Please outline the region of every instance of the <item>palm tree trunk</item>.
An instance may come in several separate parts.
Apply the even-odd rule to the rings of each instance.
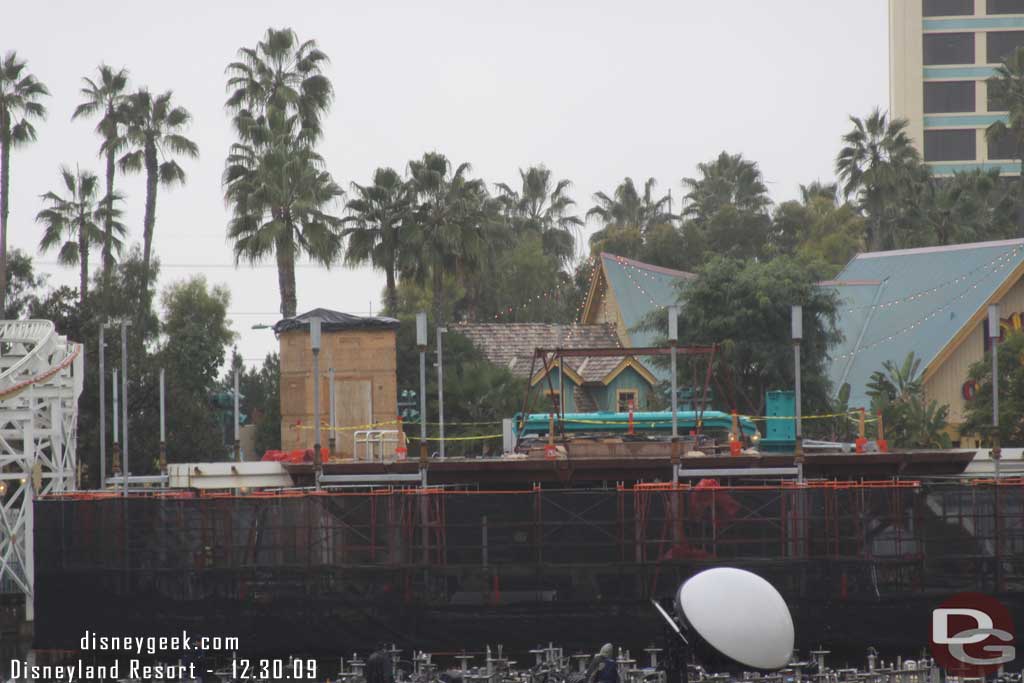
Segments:
[[[87,235],[84,227],[80,227],[79,232],[79,250],[80,272],[80,306],[84,306],[87,297],[88,283],[88,248]],[[84,226],[86,216],[79,216],[79,225]]]
[[[7,272],[7,229],[9,209],[10,140],[10,132],[7,118],[5,114],[0,121],[0,318],[6,318]]]
[[[395,270],[393,265],[389,265],[386,269],[386,314],[393,315],[396,313],[398,305],[398,299],[396,283]]]
[[[442,319],[443,307],[443,270],[439,263],[434,263],[432,271],[433,280],[432,289],[432,305],[435,324],[440,324]]]
[[[146,172],[146,196],[145,203],[143,244],[143,287],[144,293],[148,293],[149,287],[152,244],[155,221],[155,213],[158,185],[158,165],[156,147],[152,142],[147,141],[144,152]]]
[[[296,297],[295,264],[295,252],[290,230],[277,238],[275,248],[279,282],[280,300],[280,308],[283,318],[290,318],[296,315],[297,302]]]
[[[112,250],[113,199],[113,186],[115,174],[115,155],[111,148],[106,154],[106,210],[104,243],[102,257],[102,277],[104,285],[108,286],[113,263]]]

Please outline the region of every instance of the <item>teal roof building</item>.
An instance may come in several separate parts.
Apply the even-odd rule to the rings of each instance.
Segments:
[[[697,279],[695,274],[653,265],[607,253],[601,253],[597,259],[596,268],[584,306],[580,322],[586,324],[596,324],[605,323],[614,325],[621,344],[627,347],[656,346],[656,341],[664,335],[654,331],[639,331],[635,329],[651,311],[674,304],[678,300],[680,284]]]
[[[965,402],[971,391],[965,387],[969,365],[983,358],[989,343],[987,312],[989,304],[1000,303],[1001,333],[1020,328],[1021,314],[1024,310],[1024,239],[1010,240],[859,254],[853,259],[833,281],[820,283],[837,291],[841,301],[839,323],[844,340],[832,350],[828,372],[835,392],[846,382],[851,386],[851,407],[869,406],[865,388],[872,373],[881,369],[884,361],[902,362],[911,351],[921,359],[926,396],[950,407],[950,421],[955,424],[962,420]]]

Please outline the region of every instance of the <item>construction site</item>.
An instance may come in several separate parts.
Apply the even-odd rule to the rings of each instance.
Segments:
[[[136,476],[112,469],[101,490],[80,490],[73,428],[82,373],[82,349],[42,321],[0,324],[4,352],[0,391],[3,425],[0,589],[3,593],[3,656],[60,659],[85,633],[178,631],[238,637],[242,654],[328,658],[369,651],[382,642],[440,656],[495,644],[524,657],[540,643],[557,642],[568,651],[592,651],[596,642],[612,641],[639,653],[664,630],[650,604],[702,569],[724,565],[752,570],[781,591],[797,625],[797,649],[826,649],[858,662],[867,646],[910,658],[920,652],[933,607],[943,596],[968,590],[994,595],[1013,612],[1024,610],[1024,488],[1018,453],[988,459],[975,450],[888,451],[881,430],[869,440],[862,411],[856,444],[793,441],[792,394],[780,393],[760,431],[748,417],[713,411],[701,401],[663,412],[567,413],[553,392],[574,358],[650,354],[712,355],[715,348],[535,349],[550,390],[528,389],[520,415],[507,418],[500,456],[434,457],[396,422],[392,363],[395,320],[322,319],[316,315],[282,323],[282,430],[295,448],[257,461],[171,463],[157,476]],[[318,329],[323,326],[323,348],[373,344],[383,352],[352,353],[360,367],[319,367]]]

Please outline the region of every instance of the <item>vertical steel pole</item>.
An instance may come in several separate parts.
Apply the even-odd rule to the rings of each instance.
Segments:
[[[802,416],[801,407],[802,403],[801,360],[800,348],[802,337],[802,306],[794,305],[791,309],[791,328],[794,347],[795,420],[795,439],[794,458],[797,468],[798,483],[804,483],[804,457],[802,441]]]
[[[233,400],[233,420],[234,458],[236,462],[241,462],[240,435],[240,369],[236,368],[234,374],[234,384],[233,389],[234,393]]]
[[[420,451],[419,464],[421,480],[421,486],[426,487],[426,469],[428,458],[427,442],[426,407],[426,361],[425,357],[427,345],[427,317],[425,312],[417,313],[416,324],[416,334],[420,363]]]
[[[447,331],[445,327],[437,326],[436,332],[437,367],[438,385],[438,397],[440,458],[445,459],[444,409],[443,396],[443,348],[442,335]]]
[[[314,446],[314,459],[315,487],[319,491],[322,472],[321,437],[320,377],[319,364],[319,355],[321,347],[321,321],[318,317],[310,318],[310,338],[312,354],[312,366],[315,441]]]
[[[112,378],[111,385],[113,405],[113,438],[112,461],[112,474],[116,474],[120,466],[120,446],[119,423],[119,394],[118,371],[115,367],[112,372]],[[103,484],[104,488],[106,483],[104,480]]]
[[[163,475],[167,473],[166,448],[165,393],[165,371],[162,367],[159,372],[159,388],[160,432],[159,455],[160,472]]]
[[[333,456],[336,451],[337,446],[336,431],[336,401],[335,378],[335,369],[331,366],[328,371],[329,387],[328,386],[329,400],[329,415],[328,417],[329,431],[328,439],[329,443],[329,451]]]
[[[121,321],[122,360],[121,392],[122,426],[123,433],[122,444],[122,474],[124,478],[123,495],[127,497],[129,468],[129,448],[128,401],[128,354],[127,335],[128,321]]]
[[[105,326],[102,322],[99,329],[98,352],[99,380],[99,424],[100,428],[99,443],[99,454],[100,458],[99,469],[99,484],[98,488],[102,489],[105,485],[106,471],[106,402],[105,353]]]
[[[1000,477],[1000,465],[1001,455],[999,425],[998,353],[998,341],[1001,334],[999,304],[991,304],[988,310],[988,317],[989,335],[992,354],[992,388],[993,392],[992,403],[992,415],[993,439],[991,455],[994,464],[996,480]]]
[[[670,306],[668,310],[669,326],[668,334],[671,351],[671,377],[672,447],[671,457],[672,465],[672,480],[674,484],[678,484],[678,469],[679,465],[678,444],[678,402],[677,369],[678,323],[678,314],[679,310],[677,306]]]

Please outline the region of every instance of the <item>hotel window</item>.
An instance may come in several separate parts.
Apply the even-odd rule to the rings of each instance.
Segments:
[[[923,35],[923,65],[968,64],[973,64],[975,60],[975,33],[932,33]]]
[[[924,113],[930,113],[975,112],[975,99],[976,83],[972,81],[957,81],[955,82],[925,82],[924,87]]]
[[[1000,87],[990,82],[987,86],[987,112],[1000,112],[1007,111],[1007,107],[1002,96]]]
[[[974,14],[974,0],[924,0],[923,5],[923,17],[942,16],[961,16],[965,15],[969,16]]]
[[[956,130],[932,130],[924,132],[924,155],[925,161],[933,162],[940,161],[972,161],[976,159],[976,150],[975,143],[977,130],[973,129],[958,129]]]
[[[987,140],[987,150],[988,159],[993,160],[1015,160],[1020,159],[1018,145],[1013,135],[1009,133],[992,140]]]
[[[635,412],[638,408],[637,402],[638,392],[635,390],[617,390],[617,412],[628,412],[632,409]]]
[[[1024,14],[1024,0],[987,0],[987,13],[991,15],[1004,14]]]
[[[1002,31],[998,32],[988,32],[987,37],[987,61],[991,64],[997,64],[1002,62],[1019,47],[1024,45],[1024,31]]]

